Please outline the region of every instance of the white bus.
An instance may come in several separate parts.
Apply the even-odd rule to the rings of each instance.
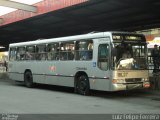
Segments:
[[[23,81],[27,87],[33,87],[35,83],[49,84],[63,86],[74,87],[76,93],[85,95],[89,93],[90,89],[96,90],[107,91],[115,91],[145,88],[148,88],[150,85],[149,80],[149,76],[147,60],[147,46],[145,38],[143,35],[131,33],[119,32],[101,32],[99,33],[93,33],[75,36],[66,37],[49,39],[40,40],[10,44],[9,47],[9,65],[8,69],[10,79],[17,81]],[[125,52],[129,53],[130,51],[130,56],[126,57],[122,56]]]

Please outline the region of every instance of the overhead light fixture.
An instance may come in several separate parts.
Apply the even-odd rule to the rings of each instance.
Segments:
[[[0,49],[6,48],[4,46],[0,46]]]

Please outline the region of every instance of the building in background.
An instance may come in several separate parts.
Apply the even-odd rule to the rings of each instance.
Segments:
[[[137,33],[144,34],[146,38],[147,41],[149,42],[154,41],[155,43],[154,39],[155,41],[155,38],[158,43],[160,40],[160,28],[154,28],[156,29],[151,29],[145,30],[137,31]],[[158,39],[159,36],[159,41]]]
[[[150,57],[151,53],[151,49],[155,47],[154,46],[156,43],[159,47],[160,45],[160,28],[154,28],[156,29],[151,29],[139,31],[137,31],[137,33],[144,34],[148,43],[147,48],[148,46],[148,54]]]

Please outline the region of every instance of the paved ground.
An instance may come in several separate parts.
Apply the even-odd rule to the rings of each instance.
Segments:
[[[16,84],[12,81],[8,80],[4,80],[0,79],[0,113],[5,113],[28,114],[94,114],[125,113],[160,113],[160,96],[154,94],[154,95],[145,91],[135,91],[126,93],[124,92],[113,93],[109,92],[101,92],[93,91],[92,95],[90,96],[84,96],[78,95],[73,93],[73,89],[64,87],[60,87],[44,85],[40,85],[35,88],[27,88],[25,87],[21,84]]]

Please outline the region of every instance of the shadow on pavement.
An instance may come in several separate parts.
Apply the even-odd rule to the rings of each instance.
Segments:
[[[159,91],[155,91],[148,89],[144,90],[138,90],[122,91],[111,92],[101,91],[91,90],[91,92],[90,96],[99,97],[106,98],[110,99],[108,98],[123,98],[121,99],[128,97],[126,98],[139,97],[148,97],[153,95],[160,96],[160,92]],[[74,92],[74,88],[69,87],[65,87],[53,85],[40,84],[36,84],[35,87],[35,89],[39,89],[43,90],[54,91],[62,92],[64,93],[75,94]],[[26,86],[22,83],[24,82],[18,82],[8,79],[0,79],[0,83],[1,82],[5,83],[4,82],[9,85],[10,83],[10,85],[14,85],[20,87],[24,87]]]

